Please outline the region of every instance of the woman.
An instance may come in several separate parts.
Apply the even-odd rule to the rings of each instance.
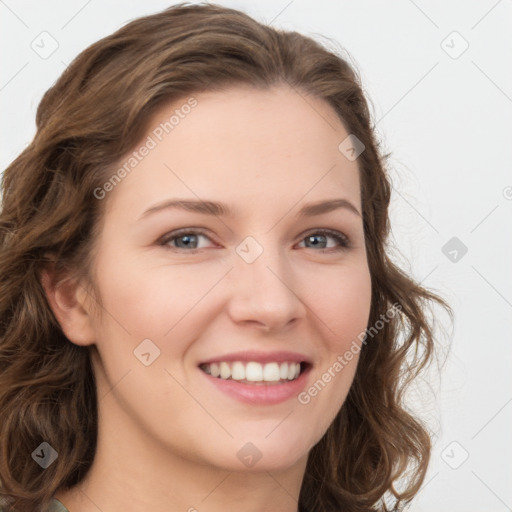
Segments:
[[[401,403],[405,387],[433,357],[434,339],[424,308],[434,302],[451,311],[443,299],[415,283],[386,255],[390,186],[359,80],[347,62],[305,36],[263,26],[241,12],[219,6],[179,4],[157,14],[135,20],[82,52],[44,97],[38,109],[36,138],[4,172],[1,222],[1,353],[0,394],[1,420],[0,494],[5,511],[98,511],[144,510],[339,511],[398,510],[419,491],[429,463],[430,439],[427,430]]]

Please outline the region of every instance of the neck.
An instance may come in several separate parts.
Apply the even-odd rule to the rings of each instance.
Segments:
[[[126,418],[109,414],[109,422],[100,423],[97,449],[94,462],[84,480],[71,489],[58,491],[55,495],[71,512],[97,512],[101,510],[112,512],[123,512],[127,510],[150,510],[154,512],[219,512],[231,509],[240,512],[298,512],[298,498],[308,456],[299,459],[292,467],[284,469],[247,469],[243,471],[233,471],[191,460],[165,450],[141,430],[126,429]]]

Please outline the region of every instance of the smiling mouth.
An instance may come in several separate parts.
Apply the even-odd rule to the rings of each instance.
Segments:
[[[255,361],[244,362],[240,361],[229,362],[205,363],[198,366],[202,371],[207,374],[218,379],[236,381],[242,384],[259,385],[271,385],[284,384],[296,380],[310,365],[306,362],[271,362],[263,364]]]

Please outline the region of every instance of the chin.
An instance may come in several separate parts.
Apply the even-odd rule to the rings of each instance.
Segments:
[[[301,439],[300,435],[293,436],[287,433],[278,435],[274,432],[268,435],[269,430],[264,434],[243,436],[243,440],[237,439],[224,446],[222,465],[225,470],[246,472],[251,471],[255,472],[264,471],[279,471],[289,469],[303,459],[306,459],[313,442],[309,440]],[[217,451],[217,464],[219,456]]]

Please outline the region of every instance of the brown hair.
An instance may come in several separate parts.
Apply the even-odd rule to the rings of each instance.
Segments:
[[[98,414],[95,381],[87,347],[78,346],[67,340],[50,308],[41,283],[41,270],[50,262],[59,276],[89,277],[95,242],[107,200],[97,201],[93,191],[104,184],[114,165],[142,139],[149,119],[161,105],[193,93],[240,84],[266,88],[286,82],[300,94],[310,94],[327,102],[337,113],[349,132],[361,140],[366,149],[358,157],[365,238],[372,283],[371,326],[395,303],[401,308],[363,348],[354,381],[344,404],[323,438],[310,452],[299,498],[299,510],[311,512],[353,511],[388,510],[384,496],[394,498],[394,508],[410,501],[422,485],[430,458],[430,436],[425,426],[408,412],[403,402],[405,388],[434,357],[434,327],[425,310],[436,302],[453,315],[447,302],[421,286],[392,262],[387,251],[391,186],[375,135],[359,77],[347,61],[305,35],[264,26],[240,11],[210,4],[189,6],[187,2],[133,21],[83,51],[44,96],[37,110],[37,132],[32,142],[5,170],[2,180],[3,205],[0,220],[0,476],[0,497],[5,510],[44,512],[57,489],[74,486],[85,476],[95,456]],[[57,459],[44,471],[30,456],[42,442],[48,442],[58,453]],[[393,485],[407,474],[406,485],[399,492]]]

